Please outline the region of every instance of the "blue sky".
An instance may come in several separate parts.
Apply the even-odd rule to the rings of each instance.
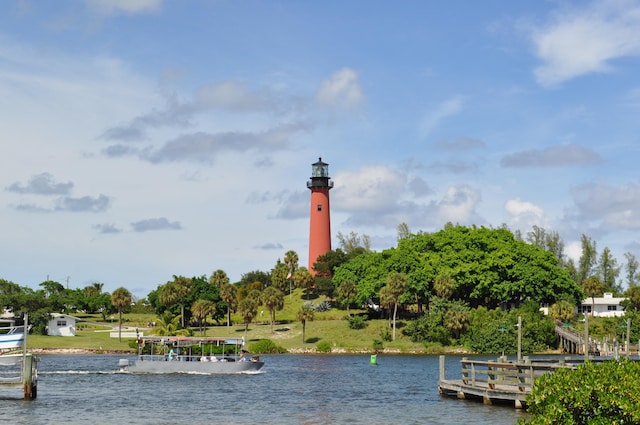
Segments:
[[[599,253],[607,245],[621,264],[626,251],[640,257],[640,182],[636,171],[640,153],[640,1],[401,1],[60,0],[55,2],[8,0],[0,4],[0,193],[0,277],[32,288],[48,278],[77,287],[101,281],[109,291],[123,285],[140,297],[177,275],[198,276],[223,268],[234,282],[251,270],[270,270],[288,249],[298,251],[302,265],[306,265],[310,193],[305,186],[317,157],[328,162],[335,187],[331,192],[332,234],[353,232],[369,235],[376,251],[396,245],[397,225],[405,221],[412,231],[439,231],[447,222],[509,228],[527,233],[534,224],[560,233],[569,256],[578,257],[581,233],[596,240]]]

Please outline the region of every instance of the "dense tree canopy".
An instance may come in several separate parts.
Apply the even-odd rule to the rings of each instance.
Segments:
[[[334,275],[334,284],[338,285],[347,279],[358,283],[358,301],[363,303],[370,299],[376,299],[389,273],[404,273],[408,279],[408,285],[404,295],[407,301],[427,302],[432,295],[434,283],[439,276],[449,276],[453,283],[451,298],[467,302],[471,307],[484,306],[491,308],[502,306],[517,306],[526,300],[532,300],[540,304],[552,304],[558,299],[582,300],[583,295],[581,289],[572,279],[569,273],[559,266],[556,255],[539,247],[516,239],[509,230],[447,225],[443,230],[433,233],[422,233],[401,239],[397,247],[378,252],[363,254],[337,268]]]

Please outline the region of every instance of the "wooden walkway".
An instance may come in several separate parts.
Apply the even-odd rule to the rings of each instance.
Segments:
[[[440,395],[455,397],[459,399],[473,399],[482,400],[484,404],[512,404],[518,409],[526,407],[526,399],[533,387],[535,379],[546,373],[552,372],[559,368],[574,368],[583,361],[576,359],[564,359],[556,361],[548,360],[537,361],[526,358],[520,362],[514,361],[507,361],[506,358],[501,358],[496,361],[488,361],[470,360],[466,358],[461,359],[462,371],[462,379],[452,380],[445,379],[444,356],[440,356],[440,378],[438,384]]]

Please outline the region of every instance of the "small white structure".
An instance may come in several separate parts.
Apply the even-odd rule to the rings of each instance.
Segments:
[[[624,307],[619,304],[627,298],[613,297],[613,293],[604,293],[604,297],[595,297],[592,299],[591,297],[584,299],[582,303],[577,310],[578,313],[585,313],[597,317],[617,317],[625,315]],[[593,309],[593,315],[592,312],[592,307]]]
[[[76,322],[80,320],[75,317],[64,314],[52,313],[51,318],[48,323],[47,330],[47,334],[51,336],[76,336]]]

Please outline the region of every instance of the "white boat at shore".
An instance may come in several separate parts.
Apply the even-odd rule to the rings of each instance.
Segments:
[[[19,326],[12,325],[8,326],[0,327],[0,352],[7,351],[15,350],[21,348],[23,344],[25,339],[24,326]]]
[[[257,373],[265,363],[256,356],[251,356],[244,348],[244,338],[222,338],[167,336],[145,336],[138,338],[138,356],[132,364],[128,359],[120,359],[119,364],[121,372],[156,374],[183,373],[214,374],[222,374]],[[200,348],[194,350],[194,346]]]
[[[0,388],[22,388],[24,392],[24,400],[34,400],[37,396],[37,365],[38,359],[27,351],[27,346],[25,329],[29,330],[28,321],[28,315],[25,314],[25,325],[15,325],[15,320],[3,320],[2,323],[8,323],[8,326],[0,326]]]

